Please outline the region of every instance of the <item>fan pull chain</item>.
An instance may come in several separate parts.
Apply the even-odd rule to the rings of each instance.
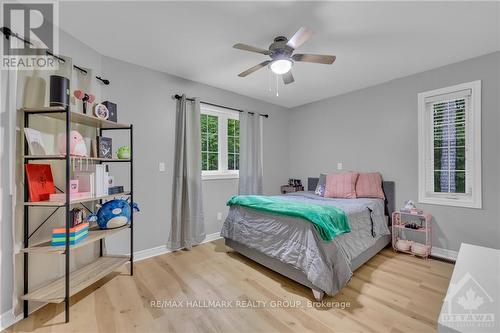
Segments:
[[[272,74],[271,70],[268,67],[268,91],[271,92],[272,90],[271,86]]]
[[[279,80],[279,75],[276,75],[276,96],[279,97],[279,88],[278,84]]]

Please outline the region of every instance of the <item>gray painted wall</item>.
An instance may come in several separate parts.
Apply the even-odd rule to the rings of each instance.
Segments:
[[[279,193],[279,186],[288,179],[288,149],[282,149],[288,145],[288,116],[287,109],[223,90],[148,69],[104,56],[102,64],[104,77],[111,79],[111,85],[102,89],[103,96],[118,104],[119,122],[134,123],[135,197],[141,208],[141,212],[135,216],[135,242],[137,251],[163,245],[169,233],[169,223],[171,212],[172,178],[174,148],[175,112],[176,101],[170,97],[177,93],[185,93],[189,96],[197,96],[206,101],[268,114],[270,118],[264,119],[264,193],[269,194]],[[222,211],[224,220],[227,209],[224,202],[232,195],[237,194],[237,180],[203,180],[203,194],[206,234],[219,232],[222,221],[217,221],[216,214]],[[110,251],[127,252],[127,242],[112,241],[109,246]],[[121,183],[127,181],[125,170],[113,171]],[[158,164],[161,160],[166,163],[166,172],[158,172]],[[110,135],[118,148],[118,142],[125,144],[124,138]]]
[[[417,164],[418,160],[417,113],[417,93],[476,80],[482,80],[482,162],[483,206],[482,210],[442,206],[417,204],[434,215],[433,246],[458,251],[461,241],[496,248],[500,247],[499,198],[499,102],[500,52],[491,54],[406,77],[368,88],[291,109],[290,122],[290,176],[304,179],[308,176],[315,176],[322,172],[335,172],[338,162],[343,162],[343,170],[380,171],[386,180],[395,180],[396,186],[397,207],[401,207],[405,199],[418,200],[418,182]]]

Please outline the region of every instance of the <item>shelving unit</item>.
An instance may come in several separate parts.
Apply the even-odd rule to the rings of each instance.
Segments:
[[[71,280],[72,283],[68,293],[70,297],[96,282],[124,264],[129,261],[129,257],[115,256],[102,256],[91,263],[71,272],[72,279]],[[65,279],[66,278],[62,277],[46,284],[37,289],[22,296],[23,301],[29,301],[27,300],[53,303],[57,303],[66,302],[68,291],[66,290]]]
[[[24,245],[22,250],[24,257],[24,286],[23,305],[24,317],[28,317],[28,301],[36,301],[52,303],[58,303],[65,302],[65,321],[69,323],[70,297],[84,289],[126,263],[130,261],[130,275],[133,275],[133,228],[134,212],[131,208],[131,220],[129,225],[120,228],[105,230],[93,228],[89,231],[88,237],[75,245],[70,245],[70,207],[73,205],[106,200],[124,196],[130,196],[130,201],[133,202],[133,125],[125,125],[83,114],[71,112],[69,107],[43,107],[39,108],[25,108],[21,109],[24,115],[24,127],[28,129],[30,122],[30,116],[42,116],[65,121],[66,147],[66,155],[29,155],[28,144],[24,139],[24,163],[26,164],[32,161],[57,160],[65,162],[65,190],[66,197],[64,201],[52,201],[30,202],[28,184],[25,173],[24,180]],[[71,199],[69,191],[70,183],[70,171],[72,162],[84,159],[98,163],[128,162],[130,167],[130,191],[109,195],[86,198]],[[130,159],[102,158],[88,157],[84,158],[70,156],[70,146],[69,133],[71,129],[71,124],[81,124],[99,129],[99,136],[102,136],[103,131],[116,130],[129,130],[130,146]],[[65,275],[34,290],[29,290],[29,254],[51,254],[65,255]],[[60,209],[65,209],[65,226],[66,246],[51,246],[49,240],[35,244],[30,244],[30,238]],[[126,229],[130,229],[130,256],[103,256],[103,238],[118,233]],[[70,272],[70,255],[72,250],[89,245],[99,241],[100,247],[100,256],[90,264]],[[30,209],[43,208],[51,207],[56,209],[47,218],[30,233],[29,222]]]
[[[431,238],[432,240],[431,233],[431,227],[432,215],[428,213],[424,213],[395,211],[392,215],[392,244],[394,251],[397,251],[414,255],[420,256],[426,258],[430,255],[432,249]],[[402,231],[407,231],[410,233],[414,232],[418,234],[425,234],[425,243],[421,243],[426,247],[426,254],[418,254],[411,251],[407,251],[403,250],[397,248],[396,244],[400,237]],[[419,220],[418,229],[409,228],[408,225],[410,223],[416,223],[409,220]]]

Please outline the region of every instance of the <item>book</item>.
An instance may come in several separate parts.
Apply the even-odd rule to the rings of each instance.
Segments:
[[[98,157],[101,158],[107,158],[111,159],[112,157],[112,140],[111,138],[103,137],[97,137],[97,141]]]
[[[46,155],[46,149],[44,143],[42,139],[42,133],[39,131],[34,129],[28,128],[24,128],[24,131],[26,139],[28,144],[29,150],[31,155]]]
[[[33,202],[45,201],[49,200],[51,194],[55,194],[56,191],[50,165],[46,164],[25,164],[26,176],[28,184],[29,196],[30,201]]]

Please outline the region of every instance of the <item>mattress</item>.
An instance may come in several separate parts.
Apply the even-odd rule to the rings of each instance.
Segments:
[[[344,210],[349,220],[351,232],[338,236],[331,241],[325,241],[320,238],[313,224],[304,219],[267,213],[239,206],[232,206],[222,228],[221,235],[226,238],[281,262],[290,265],[304,274],[311,285],[331,295],[335,294],[348,282],[352,275],[352,271],[358,263],[355,259],[366,254],[368,249],[373,248],[381,238],[386,239],[390,233],[384,214],[384,202],[380,199],[340,199],[324,198],[309,192],[297,192],[292,194],[277,196],[285,200],[293,200],[307,203],[336,206]]]

